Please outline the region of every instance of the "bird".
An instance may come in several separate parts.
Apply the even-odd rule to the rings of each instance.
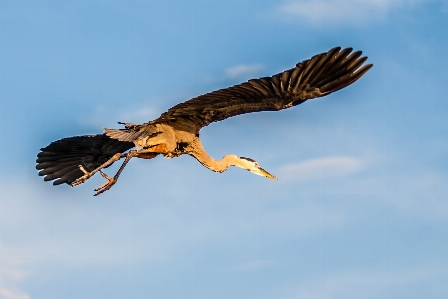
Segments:
[[[106,182],[94,190],[96,196],[110,189],[117,181],[123,170],[131,158],[152,159],[159,155],[172,158],[187,154],[193,157],[205,167],[216,172],[224,172],[232,165],[249,171],[254,174],[273,179],[277,178],[265,170],[253,159],[232,154],[226,155],[220,160],[216,160],[209,156],[202,145],[199,136],[199,131],[209,124],[242,114],[264,111],[278,111],[302,104],[307,100],[325,96],[350,85],[362,77],[374,64],[363,65],[368,58],[359,51],[353,52],[353,48],[336,47],[316,55],[311,58],[298,63],[292,68],[272,76],[249,80],[243,83],[201,95],[173,106],[154,120],[141,124],[137,124],[118,122],[125,128],[117,129],[105,128],[103,134],[68,137],[53,142],[41,149],[37,156],[36,167],[40,176],[45,176],[43,181],[53,181],[53,185],[67,184],[73,187],[82,184],[98,172],[105,178]],[[103,170],[121,159],[125,159],[116,174],[111,178]]]

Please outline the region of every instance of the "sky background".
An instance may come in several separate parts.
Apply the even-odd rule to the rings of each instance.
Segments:
[[[448,247],[448,2],[392,0],[198,1],[0,1],[0,299],[105,298],[228,298],[291,299],[448,298]],[[101,133],[104,127],[119,128],[117,121],[140,122],[151,120],[179,101],[258,77],[272,75],[337,45],[362,50],[374,67],[354,85],[330,95],[281,112],[252,113],[212,124],[201,131],[202,144],[212,157],[219,158],[230,153],[253,158],[280,180],[269,180],[234,167],[223,174],[212,173],[188,155],[175,159],[131,160],[115,187],[96,198],[92,192],[104,179],[96,176],[76,188],[46,184],[35,169],[36,153],[51,142],[69,136]],[[116,165],[106,171],[113,175]]]

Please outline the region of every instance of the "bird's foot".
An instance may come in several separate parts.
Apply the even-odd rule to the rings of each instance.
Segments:
[[[79,185],[83,183],[93,175],[93,174],[85,170],[83,166],[81,165],[79,165],[79,169],[84,173],[84,175],[74,181],[70,184],[73,187]]]
[[[107,181],[107,182],[95,189],[94,190],[94,191],[98,191],[93,195],[96,196],[108,190],[115,184],[117,180],[115,177],[113,178],[110,177],[106,174],[100,170],[100,174],[109,181]]]

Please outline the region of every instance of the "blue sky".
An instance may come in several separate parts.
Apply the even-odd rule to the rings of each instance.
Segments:
[[[0,1],[0,299],[76,298],[297,298],[304,299],[357,298],[446,298],[448,269],[448,100],[448,6],[445,1],[363,0],[283,1]],[[276,182],[234,168],[222,174],[211,173],[191,157],[131,161],[113,189],[98,197],[92,197],[93,189],[102,183],[102,177],[94,177],[80,187],[53,186],[36,175],[35,158],[39,149],[52,141],[68,136],[100,133],[104,127],[117,128],[116,121],[147,122],[175,104],[195,96],[253,78],[275,74],[337,45],[363,51],[375,65],[363,78],[347,89],[284,111],[248,114],[210,125],[200,132],[205,149],[216,159],[230,153],[255,159],[261,166],[279,178]]]

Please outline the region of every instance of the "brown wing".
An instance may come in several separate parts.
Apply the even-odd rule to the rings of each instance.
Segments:
[[[341,47],[336,47],[325,53],[318,54],[308,60],[298,63],[296,67],[270,77],[256,79],[237,85],[202,95],[179,104],[171,108],[151,123],[188,120],[193,121],[199,128],[217,121],[223,120],[229,117],[241,114],[260,111],[275,111],[291,107],[302,103],[308,99],[324,96],[343,88],[353,83],[366,73],[374,65],[370,64],[361,67],[368,57],[360,57],[363,52],[359,51],[351,53],[353,48],[347,48],[341,51]]]

